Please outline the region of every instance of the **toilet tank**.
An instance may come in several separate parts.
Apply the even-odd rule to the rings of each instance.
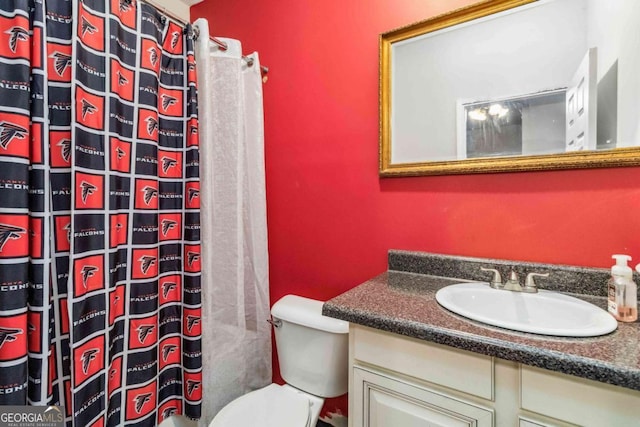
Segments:
[[[282,377],[291,386],[316,396],[325,397],[335,397],[346,393],[348,389],[348,322],[324,316],[321,313],[323,302],[294,295],[286,295],[273,305],[271,312],[274,322],[281,321],[279,326],[274,327],[279,365]]]

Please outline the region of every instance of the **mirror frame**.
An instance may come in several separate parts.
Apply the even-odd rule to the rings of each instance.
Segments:
[[[427,161],[411,163],[392,163],[391,158],[391,59],[391,48],[394,43],[520,6],[531,3],[538,0],[487,0],[380,34],[379,43],[379,177],[468,174],[529,171],[594,168],[634,166],[640,165],[640,147],[628,147],[597,151],[581,151],[544,155],[476,158],[464,160],[436,161]]]

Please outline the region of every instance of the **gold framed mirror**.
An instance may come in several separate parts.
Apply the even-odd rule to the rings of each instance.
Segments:
[[[489,0],[380,34],[380,154],[379,173],[382,177],[482,173],[629,166],[640,165],[640,7],[640,1],[630,0]]]

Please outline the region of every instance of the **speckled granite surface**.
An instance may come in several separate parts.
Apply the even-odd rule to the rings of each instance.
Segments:
[[[437,275],[418,274],[413,272],[393,271],[401,264],[390,255],[390,270],[324,303],[323,314],[358,324],[525,364],[633,389],[640,390],[640,323],[619,323],[618,329],[609,335],[591,338],[571,338],[551,337],[511,331],[486,325],[463,318],[441,307],[435,300],[435,293],[439,288],[473,277],[461,276],[460,270],[445,269],[437,270]],[[602,307],[606,306],[606,298],[584,295],[584,299]],[[578,288],[564,289],[575,293]],[[533,271],[526,267],[525,272]],[[437,262],[432,259],[427,263]]]
[[[409,272],[469,280],[488,281],[493,277],[491,273],[480,270],[481,267],[498,269],[501,273],[503,281],[507,279],[509,273],[512,269],[517,272],[522,283],[527,273],[533,272],[550,274],[548,278],[536,278],[537,287],[553,291],[586,294],[606,297],[606,282],[610,275],[610,269],[581,267],[502,260],[478,258],[396,250],[390,250],[388,256],[388,270]],[[634,280],[640,284],[640,274],[634,272]],[[611,260],[612,266],[615,261]]]

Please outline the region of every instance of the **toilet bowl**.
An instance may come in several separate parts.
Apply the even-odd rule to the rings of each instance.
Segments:
[[[307,394],[287,385],[271,384],[263,388],[253,391],[236,399],[224,407],[217,415],[209,427],[229,427],[233,426],[244,427],[264,426],[275,427],[315,427],[324,399]]]
[[[321,314],[323,302],[293,295],[287,295],[274,304],[271,311],[281,374],[286,385],[272,384],[244,395],[227,404],[216,416],[208,427],[315,427],[325,398],[341,396],[347,392],[348,382],[348,322],[326,317]]]

